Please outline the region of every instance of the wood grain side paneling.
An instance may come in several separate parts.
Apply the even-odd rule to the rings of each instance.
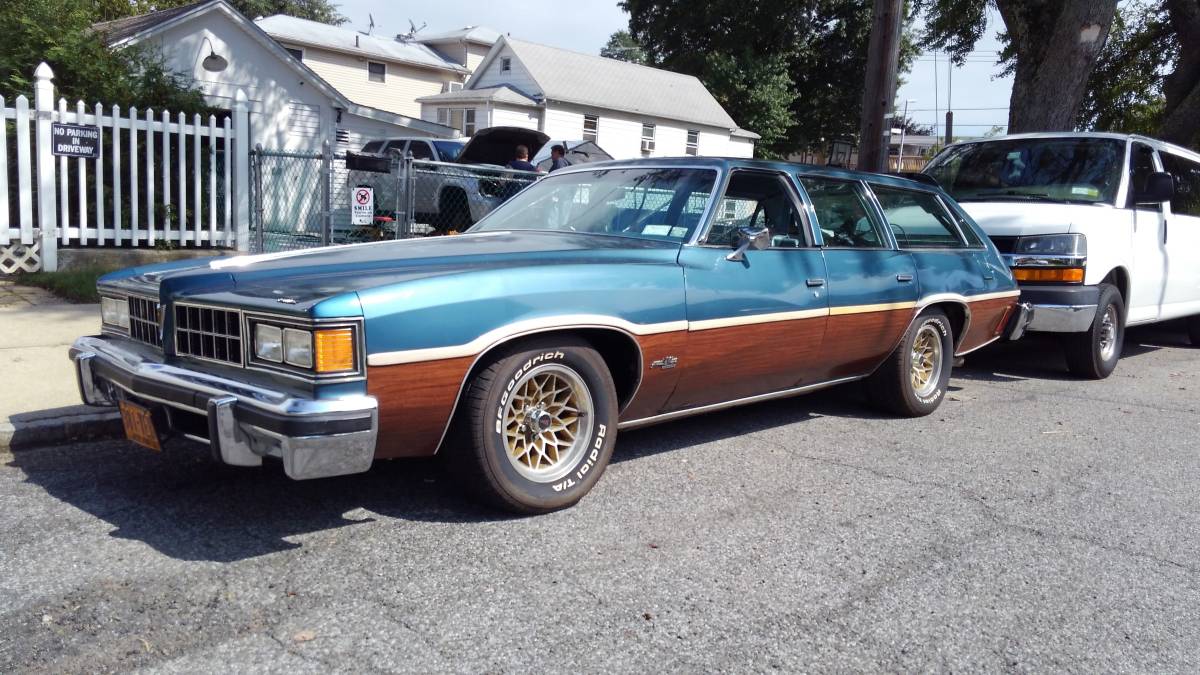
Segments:
[[[726,401],[788,388],[814,381],[814,370],[825,358],[820,352],[826,317],[813,318],[694,331],[688,334],[686,355],[678,362],[681,372],[675,392],[671,397],[666,409],[673,410]]]
[[[642,352],[643,360],[640,386],[633,399],[622,412],[621,420],[637,419],[653,415],[662,411],[675,388],[686,361],[687,331],[674,331],[665,333],[642,336],[636,338]],[[676,367],[668,369],[651,367],[653,363],[668,356],[674,356],[679,360]]]
[[[975,349],[994,339],[1000,321],[1005,318],[1011,307],[1016,304],[1017,298],[1009,297],[970,302],[971,319],[965,335],[959,343],[958,352],[961,353]]]
[[[822,365],[818,376],[820,380],[834,379],[869,374],[894,350],[904,332],[910,324],[916,310],[909,308],[902,309],[830,315],[821,352]]]
[[[379,401],[379,434],[375,458],[419,457],[434,454],[451,415],[461,385],[474,359],[467,357],[398,365],[369,367],[367,374],[367,392]]]

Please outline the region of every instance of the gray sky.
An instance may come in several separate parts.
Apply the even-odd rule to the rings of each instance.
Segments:
[[[432,33],[460,28],[466,25],[485,25],[520,38],[596,55],[613,32],[627,28],[628,17],[613,0],[405,0],[335,0],[343,14],[350,18],[349,26],[366,31],[369,13],[374,15],[376,35],[392,35],[409,30],[408,20],[427,25],[423,32]],[[992,79],[999,69],[993,65],[999,45],[994,36],[1000,23],[993,11],[987,34],[966,64],[949,76],[944,55],[938,57],[936,81],[934,77],[934,54],[924,54],[919,57],[900,92],[899,100],[916,99],[910,106],[910,115],[921,124],[942,124],[947,103],[948,78],[952,77],[956,135],[983,134],[994,124],[1005,125],[1012,79]],[[989,110],[970,110],[966,108],[996,108]]]

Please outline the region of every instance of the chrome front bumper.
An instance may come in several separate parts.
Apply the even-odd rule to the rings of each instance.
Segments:
[[[1027,330],[1032,331],[1059,332],[1083,332],[1088,330],[1092,325],[1098,305],[1050,305],[1031,305],[1032,315]]]
[[[267,455],[282,459],[286,474],[293,479],[306,479],[366,472],[372,464],[378,431],[378,406],[375,398],[363,395],[328,400],[305,398],[229,379],[225,377],[165,364],[159,355],[126,341],[97,336],[78,338],[70,351],[83,401],[89,405],[113,406],[123,397],[166,408],[169,416],[173,410],[202,416],[207,420],[208,438],[186,433],[187,438],[210,443],[214,456],[228,465],[257,467]]]

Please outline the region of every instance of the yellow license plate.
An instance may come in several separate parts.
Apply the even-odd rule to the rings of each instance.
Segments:
[[[119,404],[122,419],[126,436],[131,441],[155,451],[162,451],[161,445],[150,410],[137,404],[122,400]]]

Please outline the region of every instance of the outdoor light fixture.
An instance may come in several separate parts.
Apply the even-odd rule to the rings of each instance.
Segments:
[[[207,71],[216,73],[224,71],[228,66],[228,61],[223,57],[215,53],[215,49],[210,39],[206,36],[202,39],[209,43],[210,49],[210,54],[203,59],[202,66]]]

